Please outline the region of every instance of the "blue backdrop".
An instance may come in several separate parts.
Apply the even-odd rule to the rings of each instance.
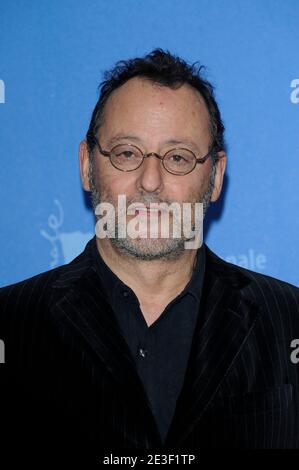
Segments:
[[[191,62],[198,61],[207,66],[207,77],[216,87],[216,94],[226,127],[229,160],[223,195],[210,212],[205,238],[208,246],[223,258],[246,267],[299,285],[298,261],[299,205],[298,179],[299,157],[299,0],[90,0],[82,3],[78,0],[20,1],[2,0],[0,6],[0,117],[1,180],[0,286],[12,283],[69,261],[80,252],[94,232],[93,212],[87,208],[80,183],[77,153],[79,141],[84,137],[97,96],[97,87],[102,78],[102,72],[120,59],[142,55],[156,47],[166,48]]]

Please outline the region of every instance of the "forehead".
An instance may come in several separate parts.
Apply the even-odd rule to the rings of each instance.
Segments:
[[[206,104],[199,92],[188,84],[184,84],[175,89],[155,83],[146,79],[137,77],[130,80],[113,92],[107,101],[104,111],[104,126],[119,126],[123,128],[129,127],[140,128],[143,126],[154,129],[161,129],[168,128],[170,132],[179,128],[184,128],[191,132],[199,132],[199,127],[202,132],[209,132],[209,125],[210,119]]]

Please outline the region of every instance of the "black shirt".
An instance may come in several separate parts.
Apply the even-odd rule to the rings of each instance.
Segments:
[[[105,290],[106,297],[114,312],[124,337],[130,349],[136,364],[137,370],[148,397],[162,440],[165,439],[175,410],[176,402],[182,387],[195,326],[198,315],[205,265],[205,248],[203,244],[197,251],[197,257],[192,276],[188,284],[177,297],[170,302],[155,322],[148,326],[141,311],[138,299],[134,292],[116,276],[101,257],[96,244],[96,237],[94,237],[92,247],[94,267],[100,277]]]

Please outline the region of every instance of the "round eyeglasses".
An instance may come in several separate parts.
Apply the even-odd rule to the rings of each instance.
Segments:
[[[101,154],[106,157],[109,157],[111,164],[117,169],[124,172],[133,171],[139,168],[143,162],[145,158],[152,156],[159,158],[162,162],[163,166],[167,172],[175,175],[182,176],[192,172],[198,163],[203,164],[208,159],[212,152],[212,147],[206,155],[198,159],[191,150],[183,148],[176,148],[168,150],[164,155],[160,155],[154,152],[143,154],[141,150],[134,145],[129,143],[125,144],[119,144],[115,146],[109,151],[103,150],[98,141],[97,138],[94,138]]]

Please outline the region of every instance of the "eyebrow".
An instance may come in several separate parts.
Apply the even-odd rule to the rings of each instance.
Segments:
[[[141,142],[141,139],[138,137],[134,135],[129,135],[118,133],[120,134],[117,134],[107,141],[107,145],[112,145],[110,144],[116,143],[120,140],[131,140],[142,143]]]
[[[142,143],[142,139],[135,135],[130,135],[119,133],[114,136],[107,141],[107,145],[110,146],[117,142],[121,140],[130,140],[138,143]],[[199,145],[194,142],[190,140],[186,140],[182,139],[183,140],[173,139],[169,139],[165,141],[164,140],[163,145],[185,145],[192,146],[196,149],[200,150]]]

